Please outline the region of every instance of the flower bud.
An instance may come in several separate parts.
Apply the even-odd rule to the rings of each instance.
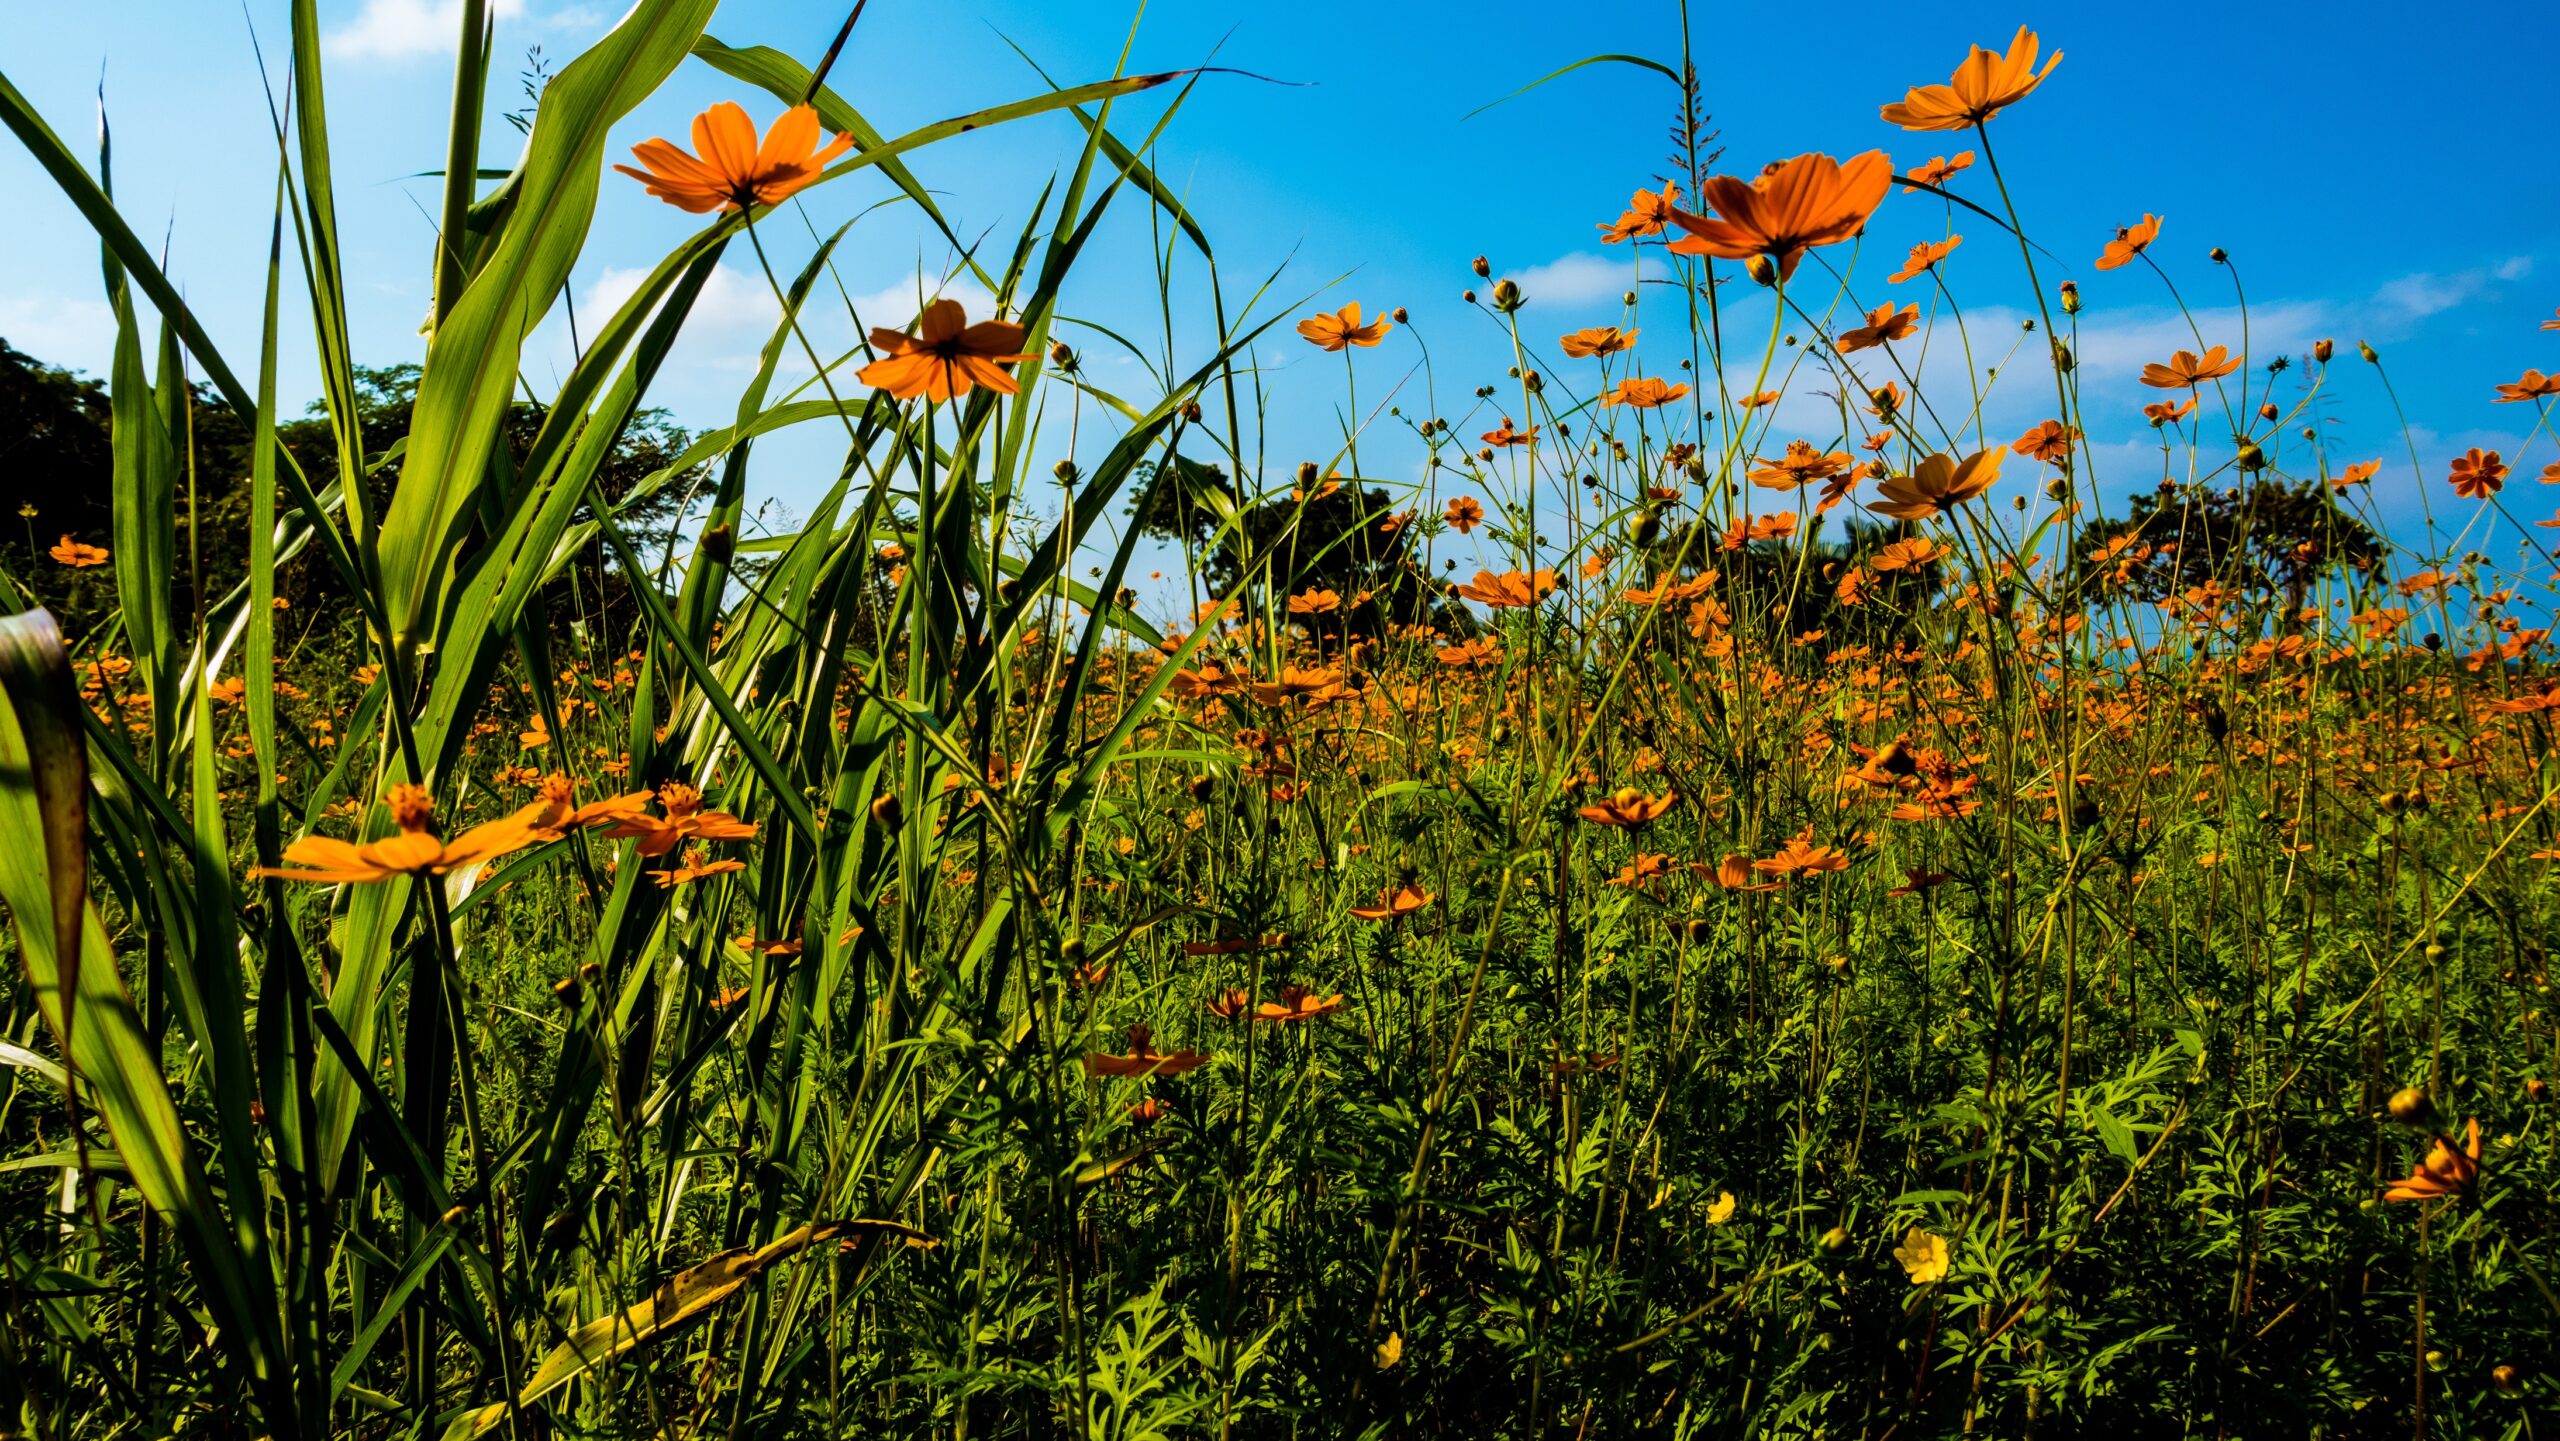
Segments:
[[[1493,304],[1499,310],[1505,313],[1516,312],[1525,302],[1525,297],[1519,286],[1513,280],[1506,278],[1495,283],[1492,294]]]
[[[735,532],[733,527],[724,521],[710,526],[703,532],[700,542],[700,549],[714,561],[726,565],[735,553]]]
[[[1477,293],[1472,289],[1467,289],[1461,294],[1462,303],[1470,305],[1477,303]]]
[[[1755,254],[1744,262],[1746,274],[1756,283],[1765,287],[1774,286],[1778,279],[1777,266],[1764,254]]]
[[[551,988],[556,1000],[564,1006],[575,1006],[581,998],[582,988],[579,978],[574,973],[555,982]]]
[[[1216,786],[1216,776],[1204,773],[1195,776],[1189,781],[1188,792],[1194,802],[1205,803],[1213,797]]]
[[[1399,324],[1408,323],[1409,319],[1408,309],[1398,305],[1391,313],[1392,320]]]
[[[902,800],[895,792],[889,792],[876,797],[870,807],[871,818],[885,829],[895,830],[901,827],[904,821]]]
[[[1073,484],[1079,477],[1079,469],[1071,459],[1061,458],[1053,468],[1053,475],[1062,485]]]
[[[2065,281],[2060,286],[2062,308],[2066,314],[2075,315],[2081,311],[2082,303],[2079,290],[2075,282]]]
[[[2380,359],[2374,347],[2367,341],[2359,340],[2358,349],[2363,359],[2370,364],[2378,364]]]
[[[2220,264],[2228,263],[2228,252],[2223,248],[2218,246],[2209,250],[2209,258],[2213,263]]]
[[[1473,261],[1471,267],[1474,274],[1479,278],[1490,278],[1489,260],[1484,256],[1479,254]]]
[[[2527,1079],[2524,1083],[2523,1090],[2527,1101],[2535,1105],[2547,1104],[2550,1097],[2550,1088],[2547,1082],[2537,1077]]]
[[[2491,1369],[2490,1378],[2492,1387],[2501,1394],[2515,1394],[2523,1389],[2524,1382],[2522,1374],[2514,1364],[2501,1364]]]
[[[2428,1124],[2435,1115],[2435,1108],[2430,1097],[2424,1088],[2410,1085],[2394,1093],[2387,1102],[2387,1111],[2393,1121],[2402,1125],[2419,1126]]]
[[[1076,367],[1076,356],[1070,346],[1061,340],[1053,343],[1048,352],[1050,362],[1062,370],[1072,373]]]
[[[1637,302],[1637,293],[1631,289],[1623,293],[1622,300],[1623,305],[1633,307]]]
[[[1314,461],[1302,461],[1297,468],[1296,477],[1300,487],[1312,487],[1319,478],[1319,468]]]
[[[2074,370],[2076,362],[2069,345],[2057,338],[2052,341],[2050,346],[2055,369],[2061,373],[2068,374]]]
[[[2326,363],[2332,359],[2335,347],[2333,339],[2324,338],[2314,342],[2312,349],[2313,357],[2317,362]]]
[[[1196,424],[1200,422],[1202,415],[1202,410],[1200,405],[1196,400],[1186,401],[1181,410],[1181,416],[1185,423]]]

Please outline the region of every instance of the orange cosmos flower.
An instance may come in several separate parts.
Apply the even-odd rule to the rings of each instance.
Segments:
[[[1846,870],[1848,863],[1847,855],[1830,847],[1812,844],[1809,831],[1789,839],[1775,856],[1753,862],[1752,869],[1758,873],[1786,877],[1798,874],[1817,874]]]
[[[1440,664],[1463,670],[1470,670],[1498,664],[1503,656],[1498,644],[1489,637],[1479,637],[1436,650],[1435,658]]]
[[[1559,586],[1555,573],[1551,568],[1542,568],[1530,574],[1515,570],[1498,575],[1484,569],[1477,572],[1472,582],[1455,586],[1455,593],[1462,598],[1479,602],[1492,608],[1526,608],[1536,606]]]
[[[963,308],[956,300],[938,299],[926,306],[913,335],[877,326],[870,332],[870,344],[882,355],[857,373],[857,379],[902,400],[920,396],[942,403],[965,395],[976,385],[1001,394],[1019,394],[1018,383],[1004,367],[1038,358],[1033,354],[1019,353],[1026,333],[1022,326],[995,319],[968,325]]]
[[[1652,409],[1661,407],[1688,394],[1691,387],[1686,383],[1667,383],[1656,377],[1639,376],[1622,379],[1614,389],[1603,397],[1604,406],[1625,406],[1636,409]]]
[[[1255,699],[1265,705],[1280,705],[1293,700],[1326,701],[1337,698],[1345,692],[1345,685],[1341,672],[1335,669],[1307,669],[1284,665],[1280,676],[1275,681],[1251,683],[1250,690]]]
[[[1559,344],[1565,355],[1574,358],[1602,357],[1622,352],[1630,348],[1640,330],[1621,331],[1616,325],[1587,328],[1561,337]]]
[[[1321,313],[1300,322],[1296,328],[1303,338],[1329,352],[1340,352],[1351,346],[1376,347],[1393,324],[1385,317],[1365,325],[1362,321],[1362,306],[1353,301],[1332,314]]]
[[[1327,589],[1312,589],[1307,592],[1291,596],[1287,600],[1287,609],[1290,614],[1318,614],[1327,613],[1340,609],[1340,598],[1337,592]]]
[[[820,148],[820,120],[814,108],[803,104],[784,111],[758,145],[754,124],[741,106],[724,100],[694,118],[692,133],[698,155],[690,154],[662,138],[653,138],[632,147],[645,169],[617,164],[613,169],[644,182],[648,193],[695,214],[776,204],[819,178],[826,165],[853,145],[853,136],[841,134]]]
[[[324,883],[371,883],[403,875],[440,875],[483,862],[526,845],[531,837],[517,816],[476,826],[447,844],[433,834],[433,802],[424,787],[406,784],[393,786],[384,798],[399,833],[361,845],[327,837],[306,837],[285,848],[281,858],[289,865],[252,867],[248,877]]]
[[[2059,465],[2067,461],[2072,445],[2080,436],[2076,428],[2066,426],[2058,420],[2047,420],[2024,434],[2010,447],[2014,452],[2042,462]]]
[[[2555,314],[2553,319],[2541,322],[2537,328],[2543,331],[2560,331],[2560,308],[2555,308]]]
[[[2498,403],[2511,403],[2560,396],[2560,375],[2548,376],[2536,369],[2527,369],[2518,381],[2496,385]]]
[[[1882,106],[1880,116],[1887,122],[1912,131],[1952,131],[1983,124],[2004,108],[2031,94],[2063,56],[2057,50],[2039,71],[2036,67],[2040,43],[2032,31],[2021,25],[2005,55],[1975,47],[1953,73],[1948,84],[1912,87],[1902,102]]]
[[[1941,242],[1925,242],[1913,246],[1901,268],[1888,277],[1889,283],[1902,283],[1929,271],[1949,256],[1962,242],[1962,235],[1954,235]]]
[[[1902,520],[1926,519],[1982,494],[1995,482],[2007,452],[1995,449],[1978,452],[1960,461],[1947,454],[1933,454],[1923,459],[1909,477],[1887,476],[1879,485],[1882,501],[1869,503],[1870,510]]]
[[[1668,875],[1674,867],[1673,857],[1662,854],[1639,852],[1631,862],[1604,884],[1614,887],[1634,888]]]
[[[1462,496],[1447,503],[1444,509],[1444,519],[1451,528],[1462,534],[1469,533],[1485,519],[1482,504],[1472,496]]]
[[[1533,426],[1524,431],[1516,430],[1511,417],[1504,416],[1500,428],[1482,434],[1481,439],[1487,445],[1497,447],[1509,447],[1534,443],[1537,436],[1537,427]]]
[[[1783,881],[1760,882],[1755,879],[1752,859],[1747,855],[1736,853],[1724,856],[1713,869],[1713,878],[1720,888],[1734,891],[1758,893],[1779,890]],[[1707,869],[1702,863],[1698,868],[1702,871]]]
[[[1119,1077],[1156,1076],[1175,1076],[1196,1068],[1208,1059],[1206,1054],[1185,1049],[1163,1054],[1152,1047],[1152,1028],[1143,1023],[1133,1023],[1127,1031],[1130,1054],[1091,1053],[1084,1060],[1089,1075]]]
[[[1904,394],[1896,382],[1888,382],[1868,392],[1870,404],[1867,408],[1870,413],[1879,417],[1890,416],[1900,410]]]
[[[2238,369],[2238,361],[2228,358],[2226,347],[2216,345],[2209,348],[2201,358],[2191,351],[2178,350],[2167,363],[2147,363],[2139,376],[2143,384],[2162,389],[2195,388],[2205,381],[2229,375]]]
[[[1921,186],[1941,187],[1955,173],[1972,166],[1975,160],[1974,152],[1969,150],[1960,152],[1952,158],[1934,157],[1926,164],[1913,170],[1907,178],[1911,183],[1904,185],[1904,193],[1910,193]]]
[[[699,790],[683,782],[669,782],[656,793],[664,815],[657,818],[638,811],[619,817],[605,834],[608,839],[638,839],[637,853],[645,857],[663,856],[689,840],[728,840],[753,838],[758,828],[723,810],[702,811],[703,796]]]
[[[1284,1024],[1314,1019],[1335,1013],[1343,1008],[1345,1002],[1342,994],[1318,995],[1306,986],[1292,984],[1281,987],[1278,1001],[1264,1001],[1252,1012],[1251,1019],[1258,1022]]]
[[[1839,474],[1851,464],[1851,458],[1844,452],[1822,453],[1803,440],[1789,441],[1783,457],[1775,462],[1755,457],[1756,468],[1749,472],[1749,480],[1773,490],[1797,488],[1816,480],[1826,480]]]
[[[2465,499],[2484,499],[2499,493],[2509,470],[2498,451],[2485,451],[2475,447],[2452,460],[2449,478],[2457,494]]]
[[[1633,193],[1628,208],[1616,222],[1600,224],[1604,243],[1611,244],[1661,233],[1672,218],[1679,191],[1677,181],[1671,181],[1658,193],[1640,189]]]
[[[1851,353],[1908,337],[1917,329],[1918,309],[1916,304],[1905,305],[1898,311],[1890,301],[1867,313],[1865,325],[1841,333],[1835,340],[1835,346],[1841,353]]]
[[[2441,1135],[2434,1138],[2429,1151],[2408,1177],[2386,1190],[2384,1200],[2393,1202],[2427,1200],[2459,1195],[2474,1186],[2480,1174],[2481,1136],[2477,1118],[2467,1122],[2465,1144],[2457,1150],[2449,1136]]]
[[[1365,920],[1385,920],[1400,919],[1431,904],[1437,897],[1410,883],[1383,892],[1379,901],[1372,905],[1350,907],[1350,915]]]
[[[2094,264],[2099,270],[2109,270],[2122,267],[2144,252],[2159,232],[2163,218],[2146,212],[2140,224],[2117,227],[2115,238],[2107,243],[2100,258]]]
[[[2198,398],[2191,396],[2183,402],[2160,402],[2148,404],[2144,407],[2143,414],[2154,428],[2159,428],[2191,415],[2198,408]]]
[[[1646,823],[1664,814],[1677,803],[1676,793],[1650,797],[1634,787],[1621,787],[1598,803],[1579,808],[1578,814],[1581,818],[1603,826],[1626,827]]]
[[[2354,485],[2369,483],[2379,471],[2379,461],[2368,461],[2352,464],[2330,481],[2333,487],[2342,491]]]
[[[1806,248],[1842,242],[1859,232],[1890,189],[1892,166],[1882,151],[1868,151],[1843,164],[1819,153],[1800,155],[1747,182],[1730,176],[1706,180],[1701,197],[1719,218],[1709,218],[1674,210],[1670,219],[1689,234],[1671,244],[1672,252],[1741,260],[1765,255],[1775,263],[1779,279],[1791,277]]]
[[[1781,392],[1776,389],[1756,392],[1739,397],[1736,403],[1745,410],[1757,409],[1776,403],[1781,397]]]
[[[581,806],[572,805],[576,783],[564,774],[556,772],[540,780],[537,801],[517,812],[515,819],[525,824],[532,839],[546,842],[561,838],[572,831],[642,816],[653,792],[641,789]]]
[[[1924,566],[1946,553],[1929,538],[1922,536],[1897,540],[1884,547],[1872,557],[1870,564],[1875,572],[1886,573]]]
[[[673,868],[651,872],[652,878],[661,889],[670,889],[683,884],[720,875],[737,873],[746,870],[745,862],[732,859],[713,862],[698,844],[689,849],[680,865]]]
[[[78,542],[66,533],[57,544],[48,550],[48,555],[63,565],[76,569],[84,569],[106,564],[110,557],[109,549]]]

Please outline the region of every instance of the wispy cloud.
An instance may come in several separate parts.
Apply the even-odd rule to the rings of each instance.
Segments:
[[[1569,254],[1541,265],[1533,266],[1510,276],[1531,301],[1562,305],[1579,305],[1616,298],[1636,286],[1637,270],[1632,261],[1585,252]]]
[[[2396,278],[2379,287],[2372,298],[2369,314],[2374,324],[2410,324],[2496,294],[2497,284],[2525,279],[2532,271],[2532,256],[2514,256],[2492,266],[2480,266],[2452,272],[2416,272]]]
[[[343,60],[404,60],[452,53],[460,33],[462,0],[367,0],[354,20],[324,36],[323,51],[329,58]],[[499,19],[511,19],[523,13],[523,0],[490,0],[489,13]]]

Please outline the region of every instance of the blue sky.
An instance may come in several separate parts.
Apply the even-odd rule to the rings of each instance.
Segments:
[[[2560,366],[2560,335],[2534,329],[2560,305],[2560,171],[2536,159],[2560,17],[2528,7],[2437,6],[2423,26],[2379,5],[2126,7],[1842,4],[1700,8],[1696,34],[1705,92],[1735,174],[1798,151],[1885,148],[1902,168],[1971,142],[1894,131],[1875,112],[1909,85],[1942,79],[1971,43],[2001,45],[2022,21],[2068,56],[2039,93],[1994,124],[2002,161],[2053,280],[2079,281],[2092,408],[2134,414],[2138,364],[2191,341],[2148,270],[2096,273],[2089,264],[2115,225],[2155,211],[2168,221],[2156,251],[2214,341],[2239,342],[2230,280],[2246,282],[2256,359],[2326,336],[2372,339],[2391,363],[2432,486],[2447,454],[2469,444],[2521,449],[2530,408],[2490,404],[2493,383]],[[1209,230],[1232,296],[1278,271],[1274,300],[1409,306],[1434,362],[1439,411],[1463,424],[1473,385],[1499,381],[1509,356],[1495,325],[1457,302],[1477,253],[1526,286],[1534,338],[1617,317],[1627,248],[1602,248],[1594,228],[1662,170],[1673,90],[1656,75],[1594,66],[1471,119],[1468,113],[1569,60],[1611,50],[1677,59],[1677,7],[1308,0],[1281,6],[1159,2],[1138,19],[1130,6],[1020,0],[874,0],[831,83],[888,133],[1044,89],[1007,39],[1066,81],[1107,75],[1136,20],[1132,67],[1158,70],[1216,60],[1288,84],[1213,75],[1196,92],[1153,158]],[[76,145],[88,144],[101,77],[117,137],[117,188],[138,231],[169,235],[170,267],[240,370],[252,353],[274,160],[248,29],[279,57],[285,6],[127,0],[0,10],[6,72]],[[439,165],[450,78],[450,0],[323,0],[341,210],[359,355],[377,364],[417,358],[434,182],[403,178]],[[95,372],[110,346],[93,244],[31,162],[0,151],[0,183],[19,199],[0,240],[0,336],[24,350]],[[1073,158],[1076,128],[1056,117],[963,137],[914,161],[962,232],[1008,244],[1038,183]],[[737,252],[656,398],[696,427],[724,420],[772,314],[751,254]],[[572,286],[585,318],[698,224],[608,173],[594,235]],[[1302,347],[1282,329],[1265,353],[1275,463],[1318,452],[1341,393],[1339,360]],[[846,285],[881,308],[950,264],[939,238],[894,207],[857,221],[841,253]],[[2392,458],[2377,493],[2403,515],[2417,484],[2370,371],[2342,362],[2321,408],[2341,459]],[[1129,203],[1109,247],[1071,286],[1068,310],[1138,331],[1156,322],[1145,215]],[[1953,275],[1977,344],[2033,308],[2012,248],[1982,221],[1957,221],[1969,239]],[[532,44],[562,62],[610,24],[617,7],[588,0],[498,0],[503,69]],[[711,27],[723,40],[815,55],[834,31],[830,5],[731,0]],[[711,100],[738,96],[762,122],[779,107],[692,63],[616,139],[676,135]],[[1897,193],[1873,223],[1856,293],[1872,305],[1904,247],[1946,230],[1944,206]],[[789,505],[833,475],[831,448],[814,439],[760,450],[757,488]],[[2051,412],[2049,384],[2025,375],[1992,404],[1987,424],[2013,432]],[[868,176],[811,193],[810,221],[830,229],[886,193]],[[1407,374],[1419,356],[1406,336],[1362,357],[1364,405]],[[2098,459],[2130,486],[2160,464],[2135,422]],[[2526,520],[2545,513],[2529,474],[2554,457],[2542,438],[2509,494]],[[1187,304],[1175,318],[1177,360],[1201,359],[1207,324]],[[558,334],[536,338],[525,368],[543,386],[569,353]],[[1101,383],[1141,390],[1139,367],[1088,348]],[[768,225],[781,267],[807,252],[805,225]],[[291,347],[282,373],[288,394],[312,393],[307,346]],[[511,164],[516,132],[493,124],[483,163]],[[1420,449],[1411,447],[1371,473],[1418,478]],[[509,74],[492,83],[492,110],[523,105]],[[1976,166],[1957,188],[1989,203],[1988,173]],[[1161,108],[1152,98],[1123,111],[1124,133]]]

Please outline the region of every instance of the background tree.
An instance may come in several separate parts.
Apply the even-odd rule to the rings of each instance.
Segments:
[[[2134,497],[2125,516],[2091,525],[2079,532],[2067,577],[2068,593],[2089,599],[2115,594],[2154,604],[2189,591],[2218,587],[2222,597],[2252,609],[2276,608],[2281,629],[2297,629],[2309,592],[2323,575],[2341,567],[2364,574],[2384,560],[2384,543],[2369,526],[2338,507],[2328,489],[2317,481],[2257,480],[2243,486],[2215,488],[2165,486]]]

